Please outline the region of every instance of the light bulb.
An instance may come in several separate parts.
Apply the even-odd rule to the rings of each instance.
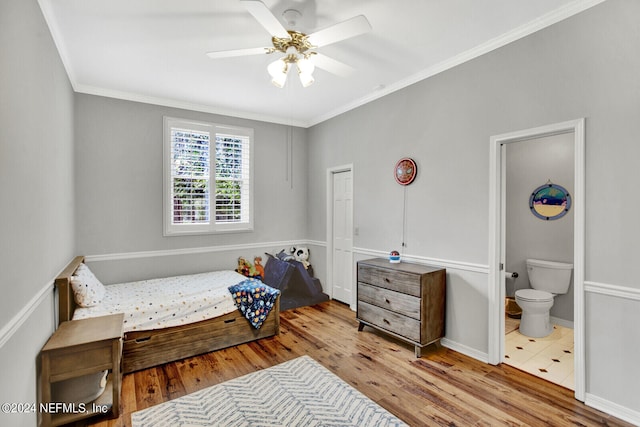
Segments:
[[[308,74],[312,74],[315,68],[313,62],[309,59],[305,57],[303,57],[296,62],[297,66],[300,73]]]
[[[287,65],[283,59],[279,59],[275,61],[274,61],[268,65],[267,69],[270,75],[274,78],[275,78],[281,75],[286,75],[287,69]]]
[[[272,84],[277,87],[281,88],[285,86],[288,71],[289,67],[286,61],[281,58],[269,64],[267,69],[269,73],[272,77]]]
[[[299,77],[302,85],[303,87],[307,87],[314,83],[314,79],[311,73],[299,73]]]
[[[298,70],[300,80],[303,87],[307,87],[314,83],[314,79],[312,74],[315,68],[313,62],[304,57],[295,62]]]
[[[279,88],[283,88],[286,82],[287,74],[281,73],[280,75],[276,76],[273,77],[271,83],[275,86]]]

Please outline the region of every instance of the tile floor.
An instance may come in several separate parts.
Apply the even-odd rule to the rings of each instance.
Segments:
[[[504,363],[522,370],[572,390],[574,390],[573,336],[573,330],[562,326],[554,325],[554,330],[549,336],[542,338],[532,338],[522,335],[517,329],[505,335],[505,358]]]

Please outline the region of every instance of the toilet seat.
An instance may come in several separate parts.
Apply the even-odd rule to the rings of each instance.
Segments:
[[[539,290],[531,289],[523,289],[516,291],[515,295],[518,299],[522,301],[537,302],[550,302],[554,300],[553,294],[548,292]]]

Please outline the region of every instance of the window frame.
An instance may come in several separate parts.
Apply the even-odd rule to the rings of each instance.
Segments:
[[[254,129],[201,121],[164,116],[163,121],[163,236],[172,236],[197,235],[242,232],[253,231],[254,219],[254,187],[253,183],[254,163],[253,147],[254,137]],[[171,130],[174,128],[190,129],[200,132],[209,132],[209,152],[210,187],[209,204],[209,224],[172,224],[173,205],[172,192],[172,147]],[[216,181],[216,138],[217,134],[230,135],[249,139],[249,175],[248,182],[249,194],[247,200],[249,206],[247,210],[248,220],[243,222],[233,222],[217,223],[215,219]]]

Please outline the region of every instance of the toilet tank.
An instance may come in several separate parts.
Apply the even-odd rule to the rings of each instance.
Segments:
[[[551,261],[531,259],[527,259],[526,262],[528,275],[530,284],[533,289],[541,290],[555,294],[565,294],[569,289],[573,264]]]

